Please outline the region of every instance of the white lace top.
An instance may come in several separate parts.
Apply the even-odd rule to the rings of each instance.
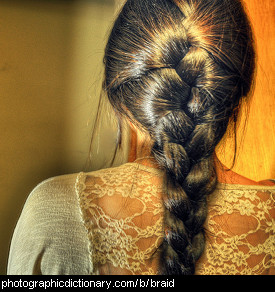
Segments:
[[[162,174],[160,170],[135,163],[128,163],[116,168],[105,169],[89,173],[82,173],[53,178],[39,185],[28,198],[15,230],[11,246],[8,268],[8,274],[125,274],[156,274],[159,255],[159,247],[162,241],[162,210],[161,196]],[[209,215],[205,225],[207,237],[206,249],[196,268],[196,274],[274,274],[275,239],[274,234],[274,205],[275,187],[231,185],[219,184],[217,190],[209,197]]]

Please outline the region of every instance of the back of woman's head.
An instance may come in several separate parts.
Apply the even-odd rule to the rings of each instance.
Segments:
[[[214,149],[226,131],[230,119],[236,111],[242,97],[246,96],[250,90],[254,67],[254,53],[250,26],[242,6],[239,0],[128,0],[115,23],[106,47],[105,60],[105,80],[104,85],[111,103],[117,113],[130,119],[149,134],[153,142],[152,152],[160,166],[165,171],[163,197],[164,207],[163,240],[159,265],[159,274],[194,274],[196,262],[203,252],[205,239],[203,226],[207,215],[206,197],[216,188],[216,177],[213,160]]]

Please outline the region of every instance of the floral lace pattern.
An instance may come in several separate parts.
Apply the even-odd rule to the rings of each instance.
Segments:
[[[158,178],[156,174],[141,169],[137,169],[138,165],[132,165],[130,164],[116,169],[107,169],[103,171],[94,172],[90,175],[81,174],[78,178],[78,192],[84,220],[91,244],[91,259],[99,274],[154,274],[157,266],[157,250],[162,240],[162,205],[160,199],[161,193],[161,189],[156,182]]]
[[[163,239],[161,194],[162,176],[161,171],[135,163],[129,163],[116,168],[100,170],[88,174],[80,173],[77,179],[76,186],[83,219],[90,241],[90,259],[94,265],[94,274],[156,274],[159,256],[159,247]],[[205,226],[207,238],[205,251],[197,265],[196,274],[266,274],[274,267],[275,242],[274,233],[274,203],[275,187],[264,187],[224,185],[220,184],[218,188],[209,199],[209,215]]]
[[[197,270],[197,274],[208,274],[235,275],[239,274],[248,275],[257,275],[269,273],[274,269],[275,259],[275,240],[274,231],[275,227],[274,220],[274,205],[275,187],[269,187],[241,186],[227,185],[225,189],[219,188],[210,199],[209,206],[209,215],[205,227],[208,233],[206,248],[205,252],[198,265]]]

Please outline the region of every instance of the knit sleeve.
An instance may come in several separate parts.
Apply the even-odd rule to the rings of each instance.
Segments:
[[[71,175],[53,178],[43,182],[35,188],[29,196],[24,206],[23,210],[15,228],[11,244],[8,265],[7,274],[12,275],[41,275],[90,274],[92,270],[92,266],[88,256],[88,242],[86,233],[82,223],[74,187],[75,175]]]

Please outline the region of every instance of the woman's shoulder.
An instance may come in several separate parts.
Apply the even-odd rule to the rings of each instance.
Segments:
[[[80,173],[75,173],[71,174],[67,174],[51,177],[40,182],[32,191],[28,199],[34,199],[38,197],[42,197],[45,199],[51,197],[51,195],[55,196],[56,192],[56,191],[61,192],[63,192],[73,187],[77,177]]]
[[[146,175],[147,173],[152,174],[156,174],[160,175],[162,173],[161,170],[148,164],[148,165],[140,163],[134,162],[128,162],[117,166],[106,168],[104,168],[85,173],[86,175],[95,176],[99,176],[107,174],[108,175],[115,175],[119,174],[124,175],[128,175],[140,173]]]
[[[66,223],[73,220],[77,221],[79,212],[77,203],[77,199],[75,189],[75,182],[79,173],[69,174],[52,177],[45,180],[40,183],[31,191],[26,200],[19,218],[17,225],[24,226],[32,226],[32,232],[38,234],[43,233],[47,235],[55,229],[54,226],[60,226],[60,224],[65,228]]]
[[[260,274],[271,273],[272,261],[271,257],[274,247],[272,242],[275,213],[274,205],[275,201],[275,185],[270,185],[255,183],[250,180],[248,184],[244,184],[240,183],[219,183],[214,193],[209,196],[209,210],[205,228],[208,237],[206,251],[199,265],[198,273],[203,274]]]
[[[126,163],[113,167],[103,168],[98,170],[88,171],[83,171],[75,173],[61,175],[52,177],[44,180],[35,187],[30,194],[27,199],[26,203],[35,202],[37,201],[41,203],[41,199],[45,202],[53,200],[56,201],[56,200],[64,198],[64,196],[68,199],[73,196],[74,196],[76,189],[80,183],[84,183],[89,178],[106,178],[109,180],[117,179],[117,181],[129,180],[131,176],[135,177],[138,173],[146,176],[147,175],[158,174],[161,172],[159,170],[139,164],[135,163]]]
[[[213,198],[215,198],[219,200],[225,204],[225,202],[229,202],[232,204],[234,202],[238,202],[243,204],[248,201],[258,207],[263,205],[258,203],[261,202],[267,201],[272,202],[271,207],[274,211],[275,189],[275,185],[268,180],[268,181],[256,183],[246,184],[234,183],[236,184],[222,183],[218,183],[216,190],[213,194]]]
[[[86,232],[83,226],[75,193],[75,183],[76,179],[79,174],[75,174],[63,175],[50,178],[43,181],[35,187],[28,197],[18,220],[11,243],[8,270],[8,274],[58,274],[77,273],[77,271],[84,273],[89,268],[90,262],[84,258],[88,254],[87,245]],[[76,251],[72,252],[72,246],[79,246]],[[77,260],[81,258],[81,263]]]
[[[275,185],[255,184],[241,185],[243,184],[227,184],[219,183],[214,193],[209,198],[209,207],[211,216],[220,216],[223,218],[227,218],[224,221],[233,223],[236,219],[236,226],[244,225],[256,228],[258,226],[270,226],[275,217]]]
[[[159,182],[162,176],[162,171],[159,169],[141,164],[133,162],[129,162],[121,165],[116,166],[92,171],[79,173],[76,178],[76,182],[75,186],[76,190],[87,187],[88,186],[92,187],[96,185],[108,188],[108,187],[112,187],[112,188],[120,186],[123,184],[125,187],[128,183],[129,187],[133,184],[145,185],[154,182],[154,183]]]
[[[62,205],[67,205],[74,197],[74,185],[78,174],[70,174],[57,176],[46,179],[34,187],[28,196],[26,200],[20,217],[24,217],[30,220],[35,219],[33,220],[42,219],[46,216],[54,212],[58,212],[58,208],[62,210]]]

